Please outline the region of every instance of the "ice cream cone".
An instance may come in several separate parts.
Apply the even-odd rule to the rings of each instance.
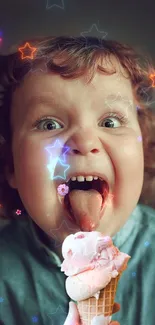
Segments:
[[[112,278],[108,285],[103,289],[100,292],[100,294],[98,300],[93,296],[88,299],[81,301],[77,302],[77,307],[80,315],[81,321],[81,325],[91,325],[91,320],[96,316],[102,315],[107,316],[111,316],[113,308],[116,291],[119,279],[120,279],[121,273],[115,278]]]

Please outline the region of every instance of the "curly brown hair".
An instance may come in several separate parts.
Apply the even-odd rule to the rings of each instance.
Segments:
[[[149,115],[147,112],[147,104],[149,96],[151,96],[151,82],[149,76],[153,71],[153,67],[150,59],[146,58],[140,54],[138,54],[129,46],[115,41],[100,39],[93,37],[74,37],[63,36],[59,37],[50,37],[27,40],[31,46],[37,48],[33,60],[27,58],[23,60],[20,57],[20,53],[17,47],[15,53],[7,55],[0,55],[0,84],[4,89],[3,97],[0,109],[0,195],[1,217],[5,219],[17,218],[15,212],[17,209],[22,210],[24,216],[26,212],[17,190],[10,187],[6,179],[6,167],[13,173],[12,140],[12,133],[10,121],[10,113],[13,93],[23,80],[26,75],[38,67],[43,63],[47,65],[47,70],[60,75],[61,77],[75,79],[89,72],[90,78],[87,82],[91,81],[96,71],[98,70],[105,74],[111,74],[115,73],[115,68],[111,71],[98,64],[99,58],[102,62],[105,58],[110,60],[111,56],[115,57],[128,74],[133,88],[133,92],[138,106],[137,114],[143,138],[144,158],[147,147],[147,142],[149,131]],[[18,46],[23,46],[24,42]]]

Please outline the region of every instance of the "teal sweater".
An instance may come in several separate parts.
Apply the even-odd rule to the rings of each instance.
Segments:
[[[68,304],[70,300],[65,291],[65,275],[60,270],[61,260],[55,252],[54,246],[52,247],[40,239],[41,229],[28,217],[23,220],[13,220],[10,224],[0,231],[0,324],[9,325],[29,325],[33,324],[42,325],[63,325],[68,313]],[[119,282],[115,301],[121,304],[121,310],[113,316],[113,319],[118,320],[121,325],[155,325],[155,241],[155,211],[147,206],[142,205],[138,205],[123,228],[116,235],[113,239],[115,245],[122,251],[131,256],[127,269],[123,274]]]

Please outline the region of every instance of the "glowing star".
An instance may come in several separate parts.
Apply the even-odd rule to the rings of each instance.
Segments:
[[[38,321],[38,317],[36,316],[32,316],[32,321],[33,323],[37,323]]]
[[[148,242],[147,240],[144,244],[145,248],[146,247],[150,246],[149,240]]]
[[[63,157],[63,159],[60,159],[64,162],[66,162],[66,155],[65,157],[66,153],[71,149],[69,147],[65,146],[63,146],[59,140],[56,140],[53,146],[49,146],[44,149],[48,151],[48,153],[52,154],[52,157],[54,157],[54,150],[56,151],[56,155],[55,155],[57,158],[57,149],[62,149],[63,147],[63,151],[64,151],[62,155]]]
[[[61,179],[65,180],[66,178],[66,174],[67,170],[71,167],[67,164],[65,164],[60,160],[62,159],[57,158],[59,159],[53,159],[51,156],[51,160],[50,164],[47,165],[48,170],[49,169],[51,176],[51,180],[57,179]],[[60,175],[54,176],[55,169],[58,164],[59,163],[64,169],[64,174],[65,175],[61,176]]]
[[[123,102],[123,107],[125,102],[125,117],[128,117],[128,112],[133,109],[133,101],[128,99],[123,98],[123,97],[120,93],[119,91],[116,96],[112,95],[107,96],[109,97],[109,98],[105,100],[105,106],[106,104],[109,108],[110,106],[111,112],[115,111],[115,105],[116,107],[115,103],[117,102],[119,103]]]
[[[100,46],[102,45],[100,41],[103,39],[105,39],[108,33],[104,32],[106,31],[101,31],[98,29],[96,24],[93,24],[88,31],[81,32],[81,34],[85,39],[85,37],[98,37],[98,39],[100,44],[97,44],[96,47],[98,48],[102,47]],[[88,46],[89,44],[89,40],[87,40],[87,38],[86,39]],[[95,35],[92,35],[93,34]]]
[[[151,74],[149,77],[152,81],[152,86],[154,89],[155,85],[155,74]]]
[[[69,187],[65,184],[60,184],[57,189],[59,195],[65,196],[69,191]]]
[[[132,272],[132,277],[136,277],[136,272]]]
[[[46,9],[50,9],[54,7],[57,7],[64,10],[64,1],[62,0],[47,0]]]
[[[20,215],[21,214],[21,210],[17,209],[16,212],[17,215]]]
[[[71,167],[67,164],[65,164],[66,158],[66,153],[70,150],[69,147],[66,147],[61,144],[59,140],[56,140],[53,146],[49,146],[45,148],[50,154],[50,162],[47,166],[47,167],[49,170],[51,175],[51,179],[59,179],[57,178],[64,179],[65,181],[66,177],[66,171]],[[54,172],[56,167],[58,163],[65,169],[64,172],[64,176],[59,176],[61,175],[54,176]],[[58,149],[63,149],[62,159],[58,157]]]
[[[37,49],[38,48],[31,47],[29,43],[27,41],[24,46],[25,47],[18,48],[18,51],[21,52],[22,56],[21,55],[21,59],[25,59],[27,58],[31,59],[35,58],[33,56]],[[30,53],[30,55],[24,55],[24,52],[26,52],[29,51]]]
[[[62,244],[62,242],[59,242],[60,233],[66,233],[64,234],[69,233],[67,234],[75,233],[81,230],[76,226],[74,227],[76,228],[73,228],[69,227],[66,220],[63,220],[59,228],[57,228],[49,230],[49,233],[54,239],[55,237],[54,242],[54,246],[57,247],[61,246]]]

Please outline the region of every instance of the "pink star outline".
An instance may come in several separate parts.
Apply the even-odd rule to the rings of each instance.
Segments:
[[[60,241],[58,245],[57,242],[57,235],[53,232],[60,233],[61,233],[61,229],[64,229],[62,230],[66,229],[71,230],[73,234],[74,233],[80,231],[77,227],[73,228],[69,227],[67,221],[65,220],[64,219],[61,223],[60,227],[51,229],[50,231],[49,229],[49,233],[52,234],[52,235],[55,239],[55,247],[57,247],[61,245]],[[63,226],[65,225],[66,227]]]

